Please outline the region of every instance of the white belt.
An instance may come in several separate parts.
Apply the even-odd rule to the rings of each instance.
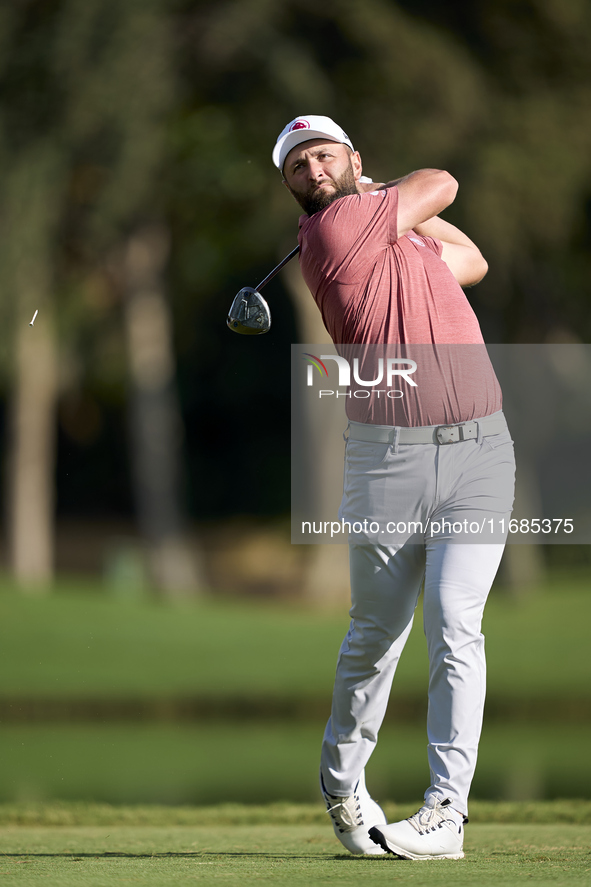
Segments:
[[[349,423],[349,439],[369,442],[411,444],[425,444],[430,443],[443,445],[455,443],[478,438],[480,432],[483,437],[500,433],[507,430],[506,420],[501,411],[479,419],[451,425],[404,427],[376,425],[354,422]]]

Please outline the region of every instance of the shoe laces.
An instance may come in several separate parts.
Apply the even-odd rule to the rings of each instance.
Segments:
[[[450,806],[451,802],[448,798],[442,801],[436,801],[434,806],[424,806],[415,814],[407,820],[416,830],[421,835],[431,832],[443,827],[443,825],[456,827],[458,825],[454,818],[449,815],[446,809]],[[462,826],[460,825],[458,831],[461,831]]]
[[[363,817],[361,806],[360,798],[356,790],[351,796],[343,797],[332,796],[327,793],[323,785],[323,792],[327,808],[327,812],[331,817],[341,833],[349,831],[363,824]]]

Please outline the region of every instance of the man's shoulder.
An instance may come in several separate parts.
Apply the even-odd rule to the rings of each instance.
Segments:
[[[303,215],[299,218],[299,230],[337,224],[346,224],[348,218],[362,214],[372,215],[380,208],[385,200],[389,202],[396,199],[396,195],[391,195],[392,189],[388,189],[343,196],[335,200],[326,207],[311,216]]]

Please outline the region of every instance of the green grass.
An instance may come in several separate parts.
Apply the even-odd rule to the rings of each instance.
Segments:
[[[120,601],[99,590],[62,590],[43,598],[29,598],[4,587],[0,592],[0,647],[4,661],[2,697],[87,698],[144,698],[182,696],[210,697],[263,696],[327,699],[330,695],[338,647],[348,625],[347,613],[322,613],[296,606],[256,602],[205,601],[185,606],[170,606],[150,600]],[[494,589],[485,614],[490,699],[588,698],[591,675],[591,658],[588,654],[588,626],[591,621],[591,598],[588,578],[556,580],[518,603]],[[395,681],[395,694],[424,694],[427,680],[425,645],[419,612]]]
[[[125,803],[211,804],[232,801],[264,803],[279,799],[303,802],[318,802],[317,771],[323,724],[255,721],[237,724],[213,722],[184,724],[16,724],[0,726],[0,801],[65,799]],[[591,797],[591,772],[588,765],[589,733],[588,725],[507,725],[485,724],[472,794],[473,798],[509,799],[573,797]],[[386,724],[381,731],[379,744],[367,768],[368,783],[377,800],[413,801],[429,784],[425,727]]]
[[[130,696],[148,697],[172,695],[291,694],[319,695],[330,692],[338,647],[348,625],[347,615],[312,614],[298,607],[281,607],[275,604],[232,602],[199,602],[192,605],[168,606],[153,600],[122,601],[107,595],[62,591],[43,598],[30,598],[8,591],[0,595],[0,650],[11,668],[5,672],[2,691],[4,696],[85,697],[122,698]]]
[[[146,885],[235,884],[327,885],[337,883],[346,887],[357,887],[367,881],[376,885],[408,881],[415,887],[450,884],[511,887],[524,882],[545,885],[589,884],[591,868],[590,855],[591,823],[580,821],[581,805],[571,804],[571,822],[559,821],[569,809],[550,810],[542,804],[529,811],[540,814],[541,822],[496,823],[491,808],[486,821],[470,824],[466,831],[465,860],[414,863],[388,858],[356,858],[342,852],[325,815],[302,807],[220,808],[193,810],[74,808],[55,808],[23,825],[23,811],[0,809],[0,877],[2,884],[105,887],[121,883],[138,883]],[[387,811],[390,817],[408,815],[409,811],[393,808]],[[514,807],[513,820],[522,819],[524,811]],[[558,814],[554,823],[546,818]]]
[[[61,588],[47,598],[28,598],[5,587],[0,592],[0,645],[3,677],[0,698],[162,699],[156,722],[6,723],[0,727],[0,801],[64,799],[124,803],[209,804],[227,800],[261,803],[280,798],[303,802],[317,798],[316,773],[324,719],[328,714],[336,654],[348,622],[346,613],[319,613],[299,606],[257,602],[204,601],[184,606],[170,606],[150,600],[118,600],[97,586]],[[522,601],[515,601],[494,590],[485,615],[489,679],[488,709],[473,790],[473,798],[510,799],[591,796],[591,772],[588,765],[588,729],[591,658],[588,654],[588,626],[591,622],[591,596],[586,578],[557,580]],[[390,718],[381,730],[379,746],[368,767],[368,779],[376,797],[402,801],[419,796],[428,782],[425,727],[396,721],[397,696],[426,697],[427,665],[419,614],[395,681]],[[166,699],[192,695],[216,700],[299,699],[298,718],[281,720],[255,713],[240,720],[200,720],[175,723],[167,713]],[[524,704],[537,699],[536,720],[506,723],[489,716],[497,704],[513,700],[516,715]],[[556,715],[556,703],[572,700],[568,722]]]
[[[313,804],[290,803],[285,801],[266,804],[246,804],[232,803],[197,806],[193,805],[175,806],[152,804],[121,805],[89,803],[80,801],[5,803],[0,803],[0,827],[74,827],[85,826],[168,827],[185,826],[189,827],[262,826],[271,824],[283,826],[302,825],[326,826],[328,822],[323,802],[319,799]],[[470,808],[470,824],[556,824],[591,825],[591,800],[577,799],[560,799],[551,801],[497,802],[472,800]],[[386,801],[382,805],[389,821],[397,821],[415,812],[421,802],[417,796],[413,801],[401,804]]]
[[[591,616],[590,572],[584,571],[575,579],[559,572],[541,588],[518,600],[507,597],[493,587],[484,615],[483,628],[486,640],[489,695],[507,699],[517,698],[559,699],[578,698],[589,699],[589,688],[591,684],[591,658],[588,652],[588,627]]]

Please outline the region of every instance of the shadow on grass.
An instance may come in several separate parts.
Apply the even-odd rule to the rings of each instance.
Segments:
[[[307,855],[283,853],[232,851],[215,852],[211,851],[163,852],[153,853],[132,853],[112,851],[90,853],[75,853],[71,852],[53,853],[46,852],[32,853],[14,853],[0,852],[0,859],[19,858],[23,859],[58,858],[76,860],[108,858],[145,859],[165,859],[169,858],[190,859],[217,858],[250,858],[273,859],[306,860],[317,860],[323,857],[335,861],[346,861],[353,862],[382,860],[386,858],[394,859],[393,855],[383,856],[367,856],[344,854],[325,854]]]

